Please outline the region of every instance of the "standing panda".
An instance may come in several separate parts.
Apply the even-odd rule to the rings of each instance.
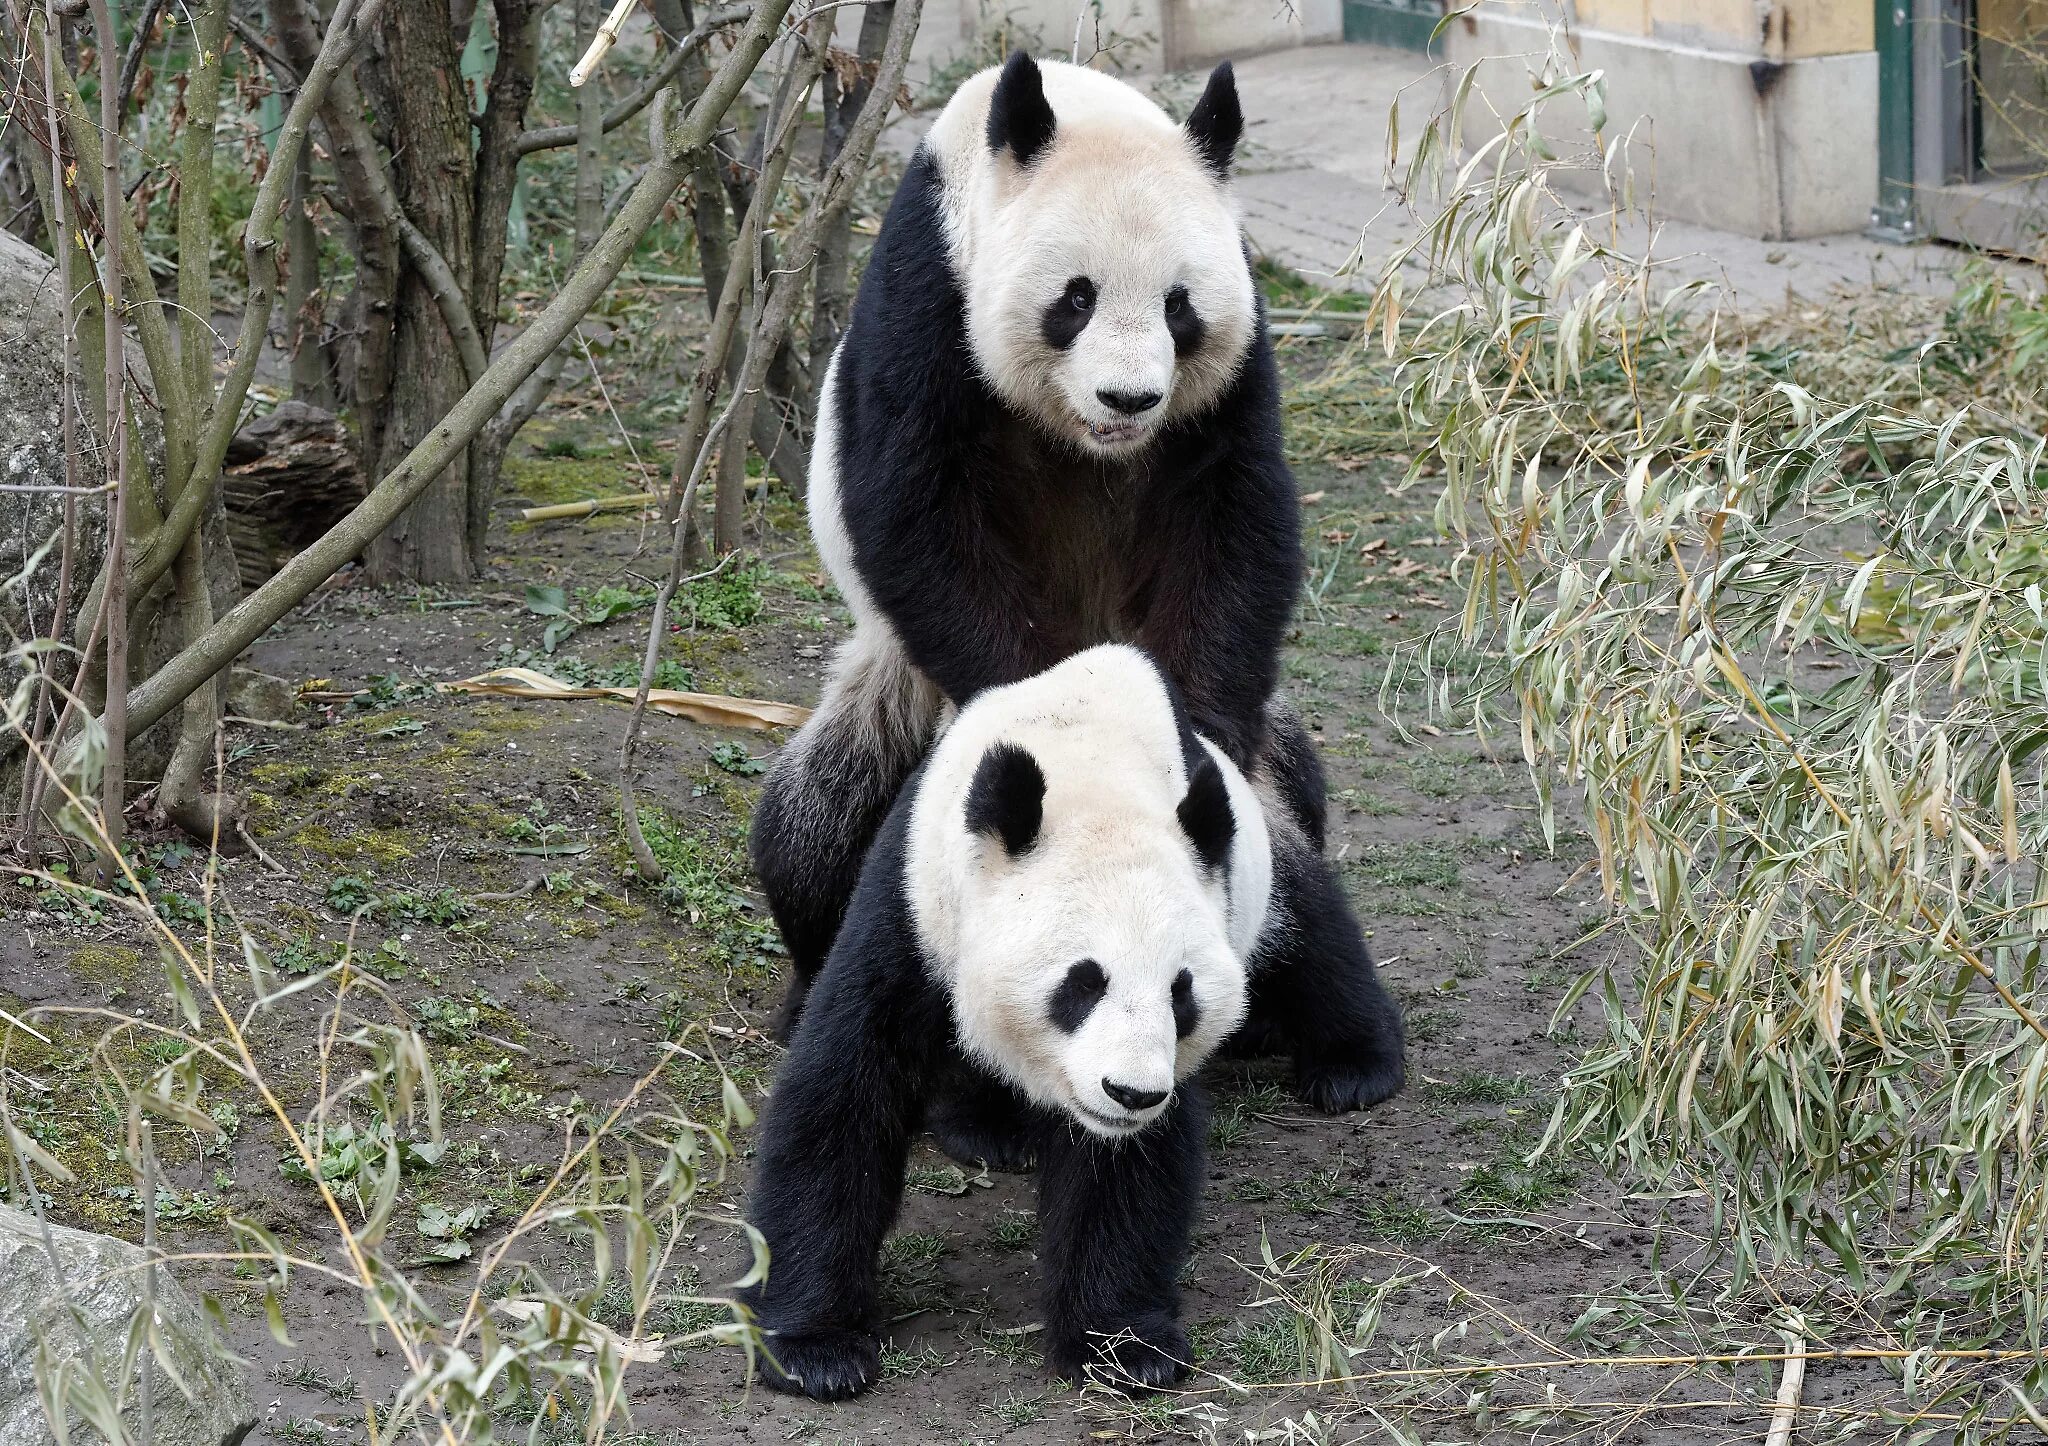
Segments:
[[[745,1294],[764,1331],[766,1383],[829,1401],[864,1391],[878,1375],[876,1255],[900,1205],[910,1134],[939,1083],[964,1069],[1017,1096],[1015,1127],[1031,1135],[1041,1158],[1039,1213],[1047,1362],[1069,1378],[1091,1369],[1127,1386],[1160,1387],[1186,1375],[1190,1357],[1176,1290],[1204,1172],[1207,1103],[1192,1075],[1242,1021],[1252,974],[1298,910],[1321,907],[1276,877],[1261,803],[1223,750],[1195,736],[1158,666],[1131,647],[1098,646],[1022,682],[983,691],[961,711],[890,812],[866,861],[846,919],[796,1029],[768,1106],[748,1217],[770,1248],[766,1280]]]
[[[962,85],[917,151],[888,213],[820,396],[810,495],[812,534],[855,619],[815,715],[775,762],[755,814],[751,855],[793,962],[785,1036],[842,923],[865,852],[933,736],[943,708],[1032,675],[1093,643],[1138,643],[1165,668],[1196,728],[1254,782],[1265,801],[1278,867],[1321,901],[1331,928],[1301,927],[1283,941],[1254,994],[1246,1037],[1290,1051],[1301,1095],[1330,1112],[1374,1105],[1403,1081],[1400,1021],[1321,856],[1325,812],[1320,764],[1300,722],[1276,697],[1279,652],[1301,580],[1298,492],[1282,456],[1277,372],[1227,180],[1243,121],[1230,66],[1219,66],[1183,127],[1126,84],[1087,69],[1019,54]],[[1006,1133],[996,1103],[964,1096],[933,1122],[955,1156],[1018,1164],[991,1148]]]

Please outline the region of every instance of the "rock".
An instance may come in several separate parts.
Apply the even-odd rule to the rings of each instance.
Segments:
[[[279,722],[289,720],[297,707],[297,688],[285,679],[249,668],[235,667],[228,674],[225,712],[230,715],[262,722]]]
[[[35,1217],[0,1205],[0,1446],[52,1446],[55,1440],[37,1394],[34,1369],[38,1340],[63,1357],[79,1356],[82,1345],[62,1303],[67,1289],[84,1316],[99,1359],[118,1371],[129,1324],[139,1306],[144,1256],[140,1248],[114,1238],[52,1225],[62,1269],[62,1284],[53,1270]],[[241,1369],[214,1334],[208,1319],[162,1266],[157,1271],[156,1316],[176,1368],[195,1398],[189,1401],[159,1368],[154,1379],[151,1446],[238,1446],[256,1424]],[[98,1442],[100,1436],[73,1423],[71,1440]],[[123,1418],[139,1433],[133,1406]]]

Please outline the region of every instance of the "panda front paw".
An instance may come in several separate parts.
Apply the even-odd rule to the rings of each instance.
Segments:
[[[1193,1353],[1186,1332],[1175,1319],[1159,1317],[1111,1332],[1092,1332],[1081,1338],[1048,1343],[1048,1362],[1056,1374],[1069,1380],[1089,1379],[1130,1395],[1165,1389],[1189,1378]]]
[[[1023,1106],[1004,1090],[971,1086],[940,1094],[931,1105],[926,1123],[943,1151],[959,1164],[1009,1172],[1028,1172],[1036,1163],[1032,1132]]]
[[[869,1390],[880,1374],[880,1342],[874,1334],[863,1330],[837,1329],[798,1333],[766,1332],[758,1368],[761,1382],[773,1390],[828,1402],[848,1399]]]
[[[1331,1114],[1370,1108],[1398,1093],[1405,1080],[1405,1068],[1400,1054],[1390,1056],[1370,1057],[1360,1060],[1325,1058],[1297,1058],[1295,1062],[1295,1089],[1300,1098],[1317,1110]]]

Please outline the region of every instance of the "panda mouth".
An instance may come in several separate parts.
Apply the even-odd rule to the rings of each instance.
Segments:
[[[1112,447],[1140,439],[1150,430],[1150,423],[1135,420],[1110,423],[1099,423],[1085,418],[1079,418],[1090,439],[1100,446]]]
[[[1105,1132],[1123,1135],[1135,1133],[1150,1121],[1150,1115],[1142,1118],[1129,1115],[1114,1117],[1093,1109],[1077,1100],[1073,1103],[1076,1112]]]

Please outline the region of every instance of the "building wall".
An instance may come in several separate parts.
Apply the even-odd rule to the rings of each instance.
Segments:
[[[1129,71],[1152,72],[1193,68],[1224,58],[1341,39],[1341,0],[1292,0],[1291,8],[1274,0],[1098,0],[1082,0],[935,0],[926,7],[918,48],[937,62],[976,49],[999,33],[1035,38],[1045,55],[1064,56],[1074,48],[1079,21],[1079,53],[1085,60],[1099,43],[1111,48],[1117,67]]]
[[[1858,230],[1867,225],[1877,196],[1877,68],[1868,0],[1570,0],[1570,10],[1526,0],[1486,0],[1447,31],[1445,47],[1454,70],[1483,61],[1480,85],[1504,114],[1529,93],[1529,76],[1561,26],[1578,66],[1605,72],[1607,119],[1602,145],[1625,136],[1638,196],[1652,199],[1656,213],[1772,240]],[[1591,194],[1605,187],[1596,157],[1564,181]],[[1561,143],[1587,140],[1582,117],[1577,135],[1556,120]]]

